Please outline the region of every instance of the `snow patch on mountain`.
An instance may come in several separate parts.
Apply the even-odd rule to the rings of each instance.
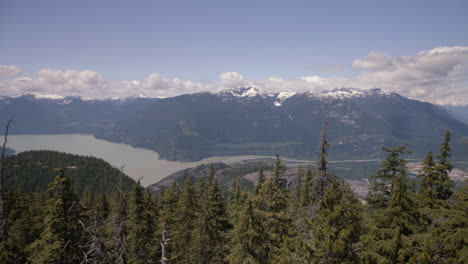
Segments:
[[[221,90],[213,93],[213,94],[222,95],[231,95],[237,97],[253,97],[260,96],[264,98],[266,98],[269,94],[264,91],[261,89],[254,87],[238,87],[240,88],[227,89]]]

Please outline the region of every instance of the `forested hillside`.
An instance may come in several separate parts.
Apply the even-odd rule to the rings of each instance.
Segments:
[[[317,143],[321,129],[320,125],[323,121],[328,120],[330,150],[335,160],[382,158],[381,146],[391,147],[408,143],[415,157],[421,158],[428,149],[436,149],[439,136],[447,129],[453,131],[454,151],[460,159],[468,156],[467,138],[468,134],[468,125],[464,124],[436,105],[407,98],[395,93],[391,93],[378,89],[364,90],[348,88],[343,88],[321,93],[306,92],[302,93],[269,93],[253,87],[242,87],[237,89],[225,90],[213,93],[187,94],[175,97],[162,99],[147,105],[144,109],[116,122],[112,129],[105,130],[97,137],[116,142],[120,142],[157,151],[163,159],[183,161],[193,161],[212,156],[247,155],[273,155],[277,153],[290,158],[310,159],[318,154]]]
[[[328,168],[328,145],[325,131],[322,138],[316,167],[300,172],[297,185],[289,186],[284,176],[284,164],[278,156],[274,164],[271,175],[266,175],[260,166],[253,192],[246,192],[237,177],[225,198],[220,188],[219,178],[209,166],[205,168],[205,176],[195,182],[191,176],[186,177],[184,183],[175,182],[153,195],[139,184],[133,185],[131,192],[117,188],[109,195],[88,192],[76,193],[72,176],[67,170],[57,170],[55,178],[44,191],[26,192],[2,185],[2,223],[0,237],[0,263],[192,263],[196,264],[217,263],[275,263],[286,264],[301,263],[464,263],[468,256],[467,238],[468,234],[468,181],[455,189],[448,174],[453,168],[451,161],[450,133],[446,132],[437,153],[428,152],[422,163],[422,169],[415,179],[408,177],[407,157],[409,153],[407,146],[382,149],[385,157],[378,169],[370,179],[371,189],[363,204],[340,177],[331,173]]]
[[[118,169],[113,167],[102,159],[81,156],[53,151],[27,151],[9,157],[5,159],[5,164],[4,177],[6,185],[27,192],[41,192],[46,190],[50,182],[52,182],[59,171],[63,171],[64,175],[71,177],[74,182],[74,190],[78,193],[82,193],[88,191],[95,193],[110,193],[120,184],[125,191],[131,190],[136,182]]]

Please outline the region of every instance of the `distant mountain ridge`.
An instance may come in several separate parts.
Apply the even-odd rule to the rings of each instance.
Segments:
[[[208,156],[253,154],[270,155],[277,153],[287,157],[308,158],[315,157],[322,124],[326,119],[329,123],[329,136],[335,158],[347,159],[382,157],[381,146],[394,146],[408,143],[416,156],[420,156],[430,150],[437,150],[444,130],[449,129],[454,133],[455,149],[458,155],[468,156],[467,149],[463,143],[468,135],[468,126],[457,120],[445,111],[432,104],[409,99],[397,94],[384,91],[380,89],[364,90],[345,88],[340,88],[322,93],[269,93],[253,87],[242,88],[194,94],[189,94],[163,99],[149,105],[143,110],[125,120],[117,122],[113,129],[99,136],[108,140],[127,143],[157,150],[163,159],[188,161],[201,159]]]
[[[252,154],[269,155],[279,154],[287,157],[308,159],[315,158],[322,125],[326,119],[329,125],[330,150],[336,159],[353,159],[382,157],[381,145],[389,147],[408,143],[415,156],[420,156],[430,150],[437,151],[444,130],[449,129],[454,133],[454,151],[459,158],[468,157],[468,126],[440,107],[432,104],[406,98],[398,94],[379,89],[363,90],[352,88],[339,88],[321,93],[309,92],[298,93],[292,92],[269,93],[255,87],[241,87],[235,89],[189,94],[168,98],[133,98],[97,100],[73,97],[54,99],[36,98],[30,95],[0,98],[0,121],[4,122],[12,114],[16,118],[11,130],[11,134],[42,134],[77,133],[93,134],[99,138],[154,150],[158,152],[163,159],[183,161],[192,161],[211,156]]]

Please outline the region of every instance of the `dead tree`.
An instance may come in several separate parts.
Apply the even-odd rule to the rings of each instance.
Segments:
[[[318,167],[319,171],[319,198],[322,198],[324,193],[325,182],[327,175],[328,154],[327,151],[328,146],[327,137],[327,131],[328,121],[325,121],[323,125],[322,133],[321,137],[321,141],[319,149]]]
[[[89,225],[85,226],[81,219],[80,222],[86,234],[89,238],[82,247],[86,250],[83,253],[83,259],[81,264],[100,264],[102,260],[106,259],[104,248],[104,242],[99,234],[98,229],[101,225],[100,221],[97,216],[97,212],[95,208],[93,211],[93,218]]]
[[[4,170],[5,152],[8,139],[9,128],[11,123],[13,119],[11,118],[10,118],[7,123],[5,131],[4,140],[2,148],[0,164],[0,188],[1,204],[2,202],[1,209],[2,225],[0,237],[0,241],[3,242],[8,238],[9,229],[8,216],[7,199],[6,195],[5,178],[5,174]]]
[[[167,247],[166,249],[168,239],[166,237],[166,231],[167,233],[166,227],[166,223],[163,223],[162,228],[162,234],[161,247],[162,251],[161,256],[161,261],[159,261],[163,264],[168,264],[167,257],[166,259]]]

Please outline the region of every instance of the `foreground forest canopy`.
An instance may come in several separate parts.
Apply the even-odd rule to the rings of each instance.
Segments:
[[[450,133],[445,133],[438,153],[429,152],[422,162],[422,169],[417,178],[409,178],[405,157],[410,151],[404,146],[383,149],[386,156],[379,169],[370,179],[371,189],[363,204],[340,177],[329,173],[326,133],[324,129],[320,146],[320,153],[316,167],[311,167],[300,173],[298,186],[288,187],[282,175],[285,167],[278,156],[275,162],[272,176],[263,176],[263,168],[259,168],[259,176],[253,192],[246,193],[236,179],[227,197],[223,195],[212,169],[202,180],[195,183],[189,176],[182,185],[175,183],[154,195],[139,184],[132,184],[133,190],[125,191],[123,185],[116,184],[112,193],[91,189],[76,193],[74,174],[66,170],[56,170],[56,176],[45,191],[14,189],[4,181],[4,165],[11,166],[9,158],[2,160],[1,197],[0,263],[195,263],[200,264],[215,263],[464,263],[468,257],[468,182],[456,187],[448,175],[452,168],[451,162]]]

